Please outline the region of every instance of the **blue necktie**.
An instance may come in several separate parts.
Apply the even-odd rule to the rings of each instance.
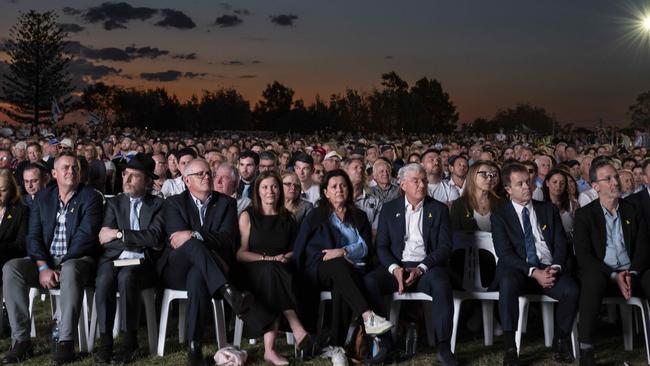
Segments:
[[[135,200],[131,200],[131,205],[130,222],[131,230],[140,230],[139,220],[137,208],[141,201],[140,199],[133,199]]]
[[[535,239],[532,230],[532,226],[530,220],[529,211],[527,207],[524,207],[522,213],[522,217],[524,229],[524,239],[526,250],[527,259],[528,263],[534,266],[539,267],[541,263],[536,253]]]

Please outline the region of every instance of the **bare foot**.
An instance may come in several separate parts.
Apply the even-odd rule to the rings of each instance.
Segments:
[[[288,365],[289,363],[287,359],[278,354],[275,350],[270,350],[272,351],[265,351],[264,356],[264,360],[271,363],[276,366],[281,366]]]

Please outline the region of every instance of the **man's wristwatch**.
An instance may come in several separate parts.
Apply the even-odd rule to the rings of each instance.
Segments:
[[[116,237],[117,239],[122,240],[123,238],[123,230],[122,232],[121,230],[117,232]]]

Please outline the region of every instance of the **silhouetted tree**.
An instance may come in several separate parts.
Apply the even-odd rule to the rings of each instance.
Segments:
[[[498,128],[502,128],[506,131],[533,132],[548,134],[552,133],[554,122],[558,128],[557,122],[554,117],[550,116],[544,108],[535,106],[528,104],[517,104],[515,108],[500,109],[492,120],[492,123]]]
[[[641,128],[646,128],[650,127],[650,91],[648,91],[638,95],[634,104],[629,107],[628,114],[631,120],[632,127]]]
[[[288,128],[289,116],[293,102],[294,90],[275,80],[273,83],[268,85],[262,93],[262,99],[255,105],[254,115],[257,122],[257,128],[263,130],[285,130]]]

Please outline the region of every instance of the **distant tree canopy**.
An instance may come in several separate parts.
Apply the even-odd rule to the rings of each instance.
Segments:
[[[10,28],[9,37],[4,45],[4,50],[8,56],[9,72],[3,75],[2,82],[2,100],[14,106],[4,110],[10,117],[19,122],[40,122],[52,118],[52,101],[66,103],[69,99],[69,94],[72,90],[70,77],[67,69],[70,59],[64,52],[66,33],[57,22],[58,17],[54,11],[49,11],[42,13],[32,10],[27,13],[22,13],[18,18],[17,23]]]
[[[518,132],[529,133],[534,132],[544,134],[552,134],[554,123],[557,132],[559,130],[559,124],[555,117],[550,115],[544,108],[531,105],[523,102],[523,104],[517,104],[514,108],[500,109],[492,119],[478,118],[471,124],[462,126],[464,130],[472,131],[480,133],[493,133],[502,130],[506,132]]]
[[[650,127],[650,91],[647,91],[638,95],[634,104],[629,107],[628,113],[631,120],[632,127],[641,128],[646,128]]]

